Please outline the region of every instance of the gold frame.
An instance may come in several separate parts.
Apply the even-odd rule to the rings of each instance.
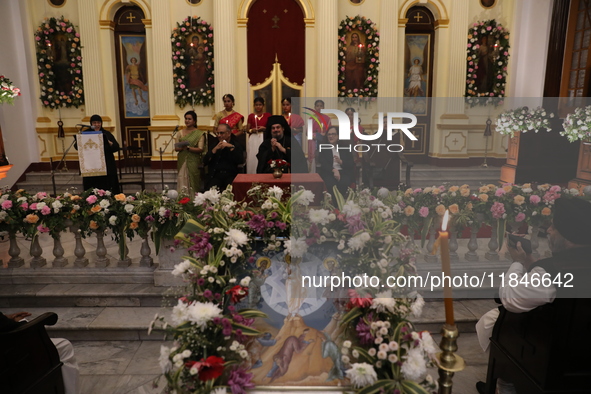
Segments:
[[[483,4],[483,0],[479,0],[479,4],[485,9],[490,9],[494,8],[497,4],[498,0],[493,0],[492,4],[490,6],[486,6]]]
[[[201,0],[197,3],[191,3],[191,1],[190,0],[186,0],[187,3],[191,6],[198,6],[202,4],[204,0]]]
[[[47,1],[51,7],[56,8],[61,8],[65,6],[67,2],[67,0],[64,0],[63,4],[59,5],[55,5],[50,1],[52,0],[47,0]]]
[[[351,0],[349,0],[349,3],[354,6],[358,6],[364,3],[366,1],[364,0],[360,0],[359,3],[355,3]]]
[[[249,84],[250,86],[250,104],[254,101],[256,91],[264,89],[274,82],[278,82],[273,87],[273,97],[276,98],[282,99],[282,91],[281,93],[282,82],[289,87],[302,93],[303,91],[303,85],[298,85],[291,82],[284,76],[281,69],[281,65],[276,59],[269,77],[263,82],[253,86]],[[279,102],[273,102],[270,109],[267,102],[266,104],[266,111],[275,114],[282,114],[281,103]]]

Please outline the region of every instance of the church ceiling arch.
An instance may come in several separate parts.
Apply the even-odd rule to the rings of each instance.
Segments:
[[[401,5],[399,12],[398,20],[405,19],[408,12],[411,7],[416,6],[422,6],[427,8],[433,13],[434,19],[440,23],[449,20],[449,16],[446,8],[442,1],[438,0],[429,0],[425,1],[417,0],[407,0]]]
[[[152,19],[151,14],[151,10],[149,5],[146,0],[130,0],[130,2],[124,2],[120,0],[106,0],[103,4],[100,11],[100,20],[113,20],[118,9],[131,3],[141,8],[144,14],[145,18],[149,20]]]
[[[257,0],[242,0],[238,8],[238,21],[245,25],[248,19],[248,15],[251,7]],[[304,15],[304,18],[307,24],[315,19],[315,13],[310,0],[295,0],[301,8]]]

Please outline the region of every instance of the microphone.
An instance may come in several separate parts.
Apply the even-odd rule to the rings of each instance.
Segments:
[[[81,124],[76,124],[77,127],[85,127],[92,128],[92,127],[91,125]]]
[[[177,125],[174,130],[173,134],[177,133],[180,126],[178,125]]]

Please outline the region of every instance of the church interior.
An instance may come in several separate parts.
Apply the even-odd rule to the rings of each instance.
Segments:
[[[344,175],[345,160],[338,159],[336,184],[343,179],[359,193],[366,188],[398,196],[403,229],[417,251],[416,271],[422,275],[441,270],[442,258],[431,252],[441,243],[435,207],[409,214],[399,202],[412,194],[466,191],[466,201],[445,200],[448,208],[487,202],[481,195],[518,187],[526,197],[555,187],[574,199],[591,200],[591,106],[586,108],[591,84],[591,0],[1,0],[0,5],[0,72],[3,90],[13,94],[6,100],[0,94],[0,180],[4,193],[14,193],[14,205],[0,201],[0,310],[5,316],[25,310],[36,316],[55,311],[60,320],[46,329],[50,337],[70,339],[78,356],[80,393],[163,393],[166,385],[160,366],[162,331],[147,335],[155,314],[169,318],[175,301],[161,304],[184,284],[172,271],[188,252],[169,239],[143,232],[139,219],[117,235],[90,220],[93,232],[74,222],[62,222],[61,240],[47,227],[14,230],[8,223],[23,188],[32,198],[27,205],[47,196],[83,194],[88,184],[83,171],[90,171],[80,156],[93,137],[79,149],[77,140],[99,120],[107,143],[115,142],[113,171],[120,180],[111,200],[125,192],[128,205],[145,191],[177,201],[176,216],[182,215],[183,189],[192,200],[227,172],[215,169],[206,151],[240,149],[244,162],[221,187],[234,183],[235,197],[251,198],[247,191],[261,171],[258,153],[267,139],[258,129],[262,114],[281,120],[282,134],[267,131],[273,153],[277,139],[301,151],[306,174],[317,177],[321,192],[329,182],[324,178],[320,134],[327,145],[331,131],[321,124],[341,125],[339,137],[369,144],[397,120],[411,113],[414,126],[387,136],[402,152],[381,159],[353,149],[350,178]],[[256,288],[268,315],[286,322],[256,327],[276,338],[300,340],[292,363],[306,368],[307,377],[294,369],[275,379],[282,341],[256,350],[262,367],[253,369],[257,387],[247,392],[341,392],[343,373],[328,367],[327,344],[342,346],[342,339],[329,297],[319,293],[325,305],[316,305],[330,324],[304,322],[306,316],[318,316],[313,302],[298,305],[294,313],[289,302],[272,304],[271,282],[287,288],[297,265],[271,258],[267,270],[256,265],[263,284]],[[499,283],[492,281],[482,289],[461,288],[454,296],[451,323],[448,314],[450,295],[443,290],[425,295],[423,315],[411,319],[417,330],[430,332],[444,353],[462,356],[466,365],[455,369],[432,365],[429,370],[436,380],[439,367],[439,392],[458,393],[494,392],[486,378],[494,372],[475,325],[499,305],[493,300]],[[529,235],[536,258],[551,258],[551,230],[536,218],[548,215],[541,209],[513,205],[503,218],[486,211],[483,228],[467,221],[450,239],[451,271],[498,277],[513,267],[514,257],[503,243],[504,229]],[[550,360],[564,354],[572,343],[560,342],[540,348],[523,333],[521,357],[537,371],[527,377],[536,390],[519,392],[584,392],[562,383],[567,374],[549,380],[534,374],[549,366],[523,355],[530,345]],[[297,173],[294,152],[289,180],[269,185],[291,186]],[[589,311],[567,327],[591,326]],[[577,219],[582,232],[591,231],[587,212]],[[193,166],[200,174],[186,182],[178,176]],[[496,357],[516,358],[493,340]],[[337,112],[350,116],[350,134]],[[126,244],[124,231],[138,227]],[[185,130],[202,132],[193,141]],[[503,333],[498,328],[492,338],[501,342]],[[315,185],[308,178],[292,185]],[[237,179],[249,179],[241,192]],[[133,171],[126,184],[121,172]],[[288,264],[283,272],[270,267]],[[116,218],[104,226],[115,228]]]

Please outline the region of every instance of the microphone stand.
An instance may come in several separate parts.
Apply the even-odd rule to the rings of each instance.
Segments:
[[[171,137],[165,145],[164,150],[161,146],[159,149],[160,160],[161,180],[162,190],[164,190],[164,182],[163,161],[163,152],[167,149],[169,145],[173,140],[177,133],[178,133],[179,126],[178,124],[175,128]]]
[[[60,161],[54,169],[53,162],[52,158],[50,161],[51,177],[54,195],[55,197],[57,194],[56,189],[55,176],[55,172],[58,171],[61,164],[64,163],[64,171],[68,171],[67,167],[65,164],[65,159],[69,151],[75,143],[76,141],[75,135],[73,140],[69,146],[64,152],[62,157]],[[65,145],[62,137],[62,149]]]

